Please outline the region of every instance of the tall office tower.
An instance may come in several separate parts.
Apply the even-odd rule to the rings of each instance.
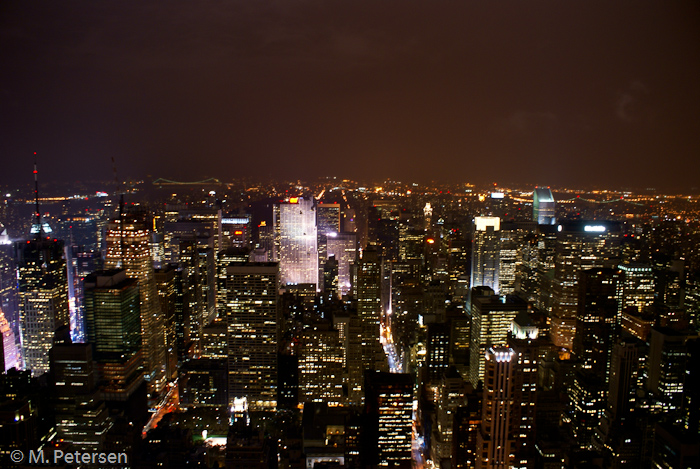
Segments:
[[[477,436],[481,427],[483,390],[469,386],[466,398],[466,404],[457,408],[455,412],[455,418],[453,428],[453,445],[452,460],[453,466],[457,469],[474,469],[476,465],[476,459],[482,456],[477,454]]]
[[[369,209],[368,218],[368,239],[370,243],[375,243],[378,247],[380,255],[385,259],[397,260],[398,254],[399,222],[401,210],[399,202],[390,200],[375,200]]]
[[[97,383],[98,378],[92,357],[92,348],[90,344],[72,344],[69,339],[54,345],[50,352],[50,367],[53,380],[53,394],[56,417],[56,427],[57,439],[70,445],[70,449],[85,452],[99,452],[103,447],[105,435],[111,426],[108,410],[101,398]]]
[[[619,253],[619,240],[620,226],[619,222],[601,221],[592,222],[580,221],[558,224],[557,229],[557,238],[555,250],[555,261],[552,295],[553,301],[551,335],[553,343],[558,347],[572,349],[576,328],[576,315],[578,310],[579,284],[580,271],[594,268],[617,265],[616,260]]]
[[[533,219],[537,224],[556,225],[556,203],[551,191],[549,188],[538,187],[533,190]]]
[[[358,405],[362,403],[363,396],[362,387],[364,379],[362,361],[362,325],[361,320],[356,311],[349,311],[347,312],[340,312],[333,315],[333,319],[334,327],[339,331],[339,337],[342,342],[343,362],[343,380],[344,386],[347,390],[347,402],[351,405]]]
[[[31,370],[33,376],[39,376],[49,371],[49,358],[48,353],[53,344],[54,333],[59,327],[69,324],[68,294],[63,242],[54,240],[37,238],[29,241],[15,243],[15,249],[18,269],[21,340],[25,369]]]
[[[591,448],[596,446],[594,440],[606,408],[608,384],[613,346],[620,334],[621,322],[619,311],[620,293],[624,276],[620,269],[602,268],[582,270],[579,275],[579,294],[576,318],[576,334],[574,338],[572,350],[579,362],[573,385],[569,390],[571,405],[571,417],[573,428],[579,448]]]
[[[654,273],[651,267],[647,265],[639,263],[628,263],[617,266],[624,273],[624,280],[622,283],[622,291],[620,305],[621,311],[628,307],[635,307],[638,311],[642,311],[644,307],[651,306],[655,300],[655,294]]]
[[[14,338],[15,338],[17,350],[21,349],[19,340],[20,336],[19,306],[18,302],[19,298],[17,286],[17,273],[14,255],[14,246],[6,235],[6,230],[4,230],[5,236],[0,235],[4,239],[0,243],[0,309],[4,314]],[[0,223],[0,230],[3,229]]]
[[[273,213],[273,220],[278,239],[281,285],[294,284],[309,284],[318,285],[318,261],[316,215],[316,209],[313,198],[292,197],[286,202],[276,204]]]
[[[411,461],[412,435],[412,410],[414,381],[412,375],[405,374],[367,371],[365,377],[365,413],[369,419],[368,425],[363,428],[363,437],[366,441],[366,449],[376,453],[370,456],[379,467],[410,465]]]
[[[16,343],[15,336],[9,323],[6,318],[1,308],[0,311],[0,358],[3,358],[0,362],[0,373],[15,368],[20,369],[20,354]]]
[[[142,343],[145,375],[151,397],[154,398],[163,392],[166,382],[166,351],[165,322],[161,312],[150,250],[150,236],[145,214],[127,213],[110,222],[106,236],[107,250],[104,264],[106,269],[125,268],[127,277],[137,279],[140,293]]]
[[[362,352],[363,370],[375,370],[383,361],[383,353],[380,341],[380,317],[382,313],[381,302],[381,266],[378,254],[375,248],[371,246],[365,250],[362,258],[358,261],[357,270],[357,283],[356,290],[358,314],[362,323]]]
[[[456,414],[459,408],[467,405],[467,396],[472,388],[453,367],[443,375],[438,389],[436,403],[436,424],[433,428],[433,433],[431,439],[431,453],[433,462],[439,467],[445,467],[444,463],[452,457],[453,436]]]
[[[327,239],[327,256],[334,256],[338,263],[338,282],[339,292],[341,296],[347,295],[351,291],[352,285],[352,279],[351,270],[356,262],[357,256],[357,237],[356,233],[339,232],[334,236],[330,235]]]
[[[186,312],[183,316],[187,317],[189,336],[189,355],[199,357],[201,350],[201,338],[202,328],[212,322],[216,316],[216,267],[213,250],[209,247],[202,247],[196,246],[193,240],[183,240],[180,245],[180,260],[179,267],[182,278],[183,298]]]
[[[588,370],[580,369],[575,372],[573,383],[568,390],[570,402],[569,416],[575,440],[579,448],[586,449],[591,449],[595,447],[595,441],[597,430],[604,412],[606,404],[606,393],[607,389],[603,379],[595,375]]]
[[[325,403],[332,407],[344,404],[343,387],[343,361],[342,344],[338,330],[333,329],[329,324],[318,324],[316,325],[308,326],[302,331],[299,356],[299,401],[305,403],[310,402]]]
[[[645,369],[646,344],[638,339],[624,339],[614,345],[612,354],[608,392],[607,406],[594,440],[594,447],[599,448],[605,448],[613,466],[614,467],[641,467],[640,459],[641,443],[643,439],[642,430],[638,428],[634,417],[638,396],[637,392],[641,391],[644,379]]]
[[[319,281],[322,285],[323,271],[324,266],[330,255],[328,252],[328,239],[336,236],[340,231],[340,204],[335,203],[327,204],[319,202],[316,208],[317,244],[318,252],[319,274]]]
[[[220,242],[219,250],[224,250],[231,247],[239,247],[237,248],[249,247],[251,240],[251,215],[243,215],[241,216],[230,216],[222,217],[221,221]]]
[[[516,407],[514,392],[515,385],[514,374],[517,359],[513,350],[506,347],[489,347],[486,352],[485,366],[486,370],[486,378],[484,383],[482,423],[477,438],[477,456],[475,468],[479,469],[504,468],[513,467],[516,442],[516,431],[518,427]]]
[[[279,268],[278,263],[247,263],[227,267],[227,292],[228,300],[226,314],[228,329],[228,366],[229,404],[233,404],[236,399],[246,398],[250,410],[272,410],[276,409],[277,391],[277,351],[279,322],[278,300]]]
[[[525,248],[528,244],[527,239],[534,236],[537,225],[529,222],[503,222],[500,227],[499,273],[499,286],[501,294],[511,294],[515,293],[518,278],[522,277],[521,273],[523,268]]]
[[[474,222],[472,252],[472,257],[471,288],[478,286],[487,286],[493,289],[497,294],[499,290],[500,239],[500,218],[496,217],[475,217]]]
[[[178,273],[173,265],[169,265],[164,268],[155,270],[155,279],[157,287],[161,312],[164,318],[166,355],[166,378],[169,382],[177,377],[177,363],[178,359],[177,342],[177,332],[176,313],[177,277]]]
[[[555,257],[557,241],[557,227],[550,225],[538,225],[536,236],[536,297],[536,304],[537,308],[544,312],[551,313],[553,305],[552,299],[553,285],[553,279],[555,267]]]
[[[84,281],[86,336],[86,342],[92,345],[94,358],[102,385],[102,391],[109,407],[131,407],[130,401],[139,400],[141,386],[144,382],[142,345],[141,308],[140,292],[137,279],[127,277],[127,273],[123,268],[105,271],[98,271],[87,276]]]
[[[226,269],[230,265],[242,264],[251,261],[258,262],[250,258],[250,250],[247,248],[231,247],[220,251],[217,255],[216,266],[216,308],[218,317],[223,317],[226,310],[227,298],[226,284],[227,278],[227,273]]]
[[[686,376],[684,384],[683,421],[683,426],[685,430],[691,434],[700,435],[700,369],[697,365],[700,355],[700,339],[696,338],[687,342],[687,367]]]
[[[513,350],[515,363],[514,376],[514,394],[515,408],[514,421],[516,437],[514,467],[527,468],[534,468],[535,450],[535,432],[536,398],[540,349],[539,344],[539,330],[536,324],[526,311],[520,311],[513,321],[508,339],[508,345]]]
[[[424,230],[413,228],[410,223],[402,222],[399,226],[399,236],[398,257],[399,261],[403,261],[415,259],[420,259],[422,262],[424,258],[424,245],[426,241],[426,233]]]
[[[524,300],[516,296],[500,296],[489,294],[485,296],[478,296],[478,290],[472,290],[471,313],[472,319],[470,349],[470,381],[474,387],[478,387],[478,382],[484,380],[485,365],[483,359],[484,355],[489,348],[503,346],[507,343],[508,332],[511,327],[511,323],[518,313],[527,311],[528,305]]]
[[[338,263],[334,256],[330,256],[326,262],[323,269],[323,290],[326,296],[330,296],[332,298],[338,298]]]
[[[655,407],[662,412],[675,414],[680,411],[683,401],[684,385],[687,363],[688,340],[694,336],[668,328],[652,327],[649,353],[647,389],[652,393]]]
[[[621,324],[621,318],[619,312],[620,292],[625,276],[620,270],[608,268],[598,268],[581,271],[579,277],[579,295],[576,318],[576,333],[573,343],[573,352],[580,361],[580,368],[589,371],[600,378],[607,384],[608,382],[612,349],[620,334]]]
[[[442,379],[443,374],[447,371],[450,363],[450,351],[451,345],[450,340],[451,338],[450,323],[429,323],[427,329],[426,356],[426,365],[428,382],[435,384],[439,383]]]

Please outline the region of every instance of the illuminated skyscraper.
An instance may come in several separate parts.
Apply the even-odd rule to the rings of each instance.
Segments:
[[[352,287],[352,282],[351,267],[356,263],[357,253],[357,237],[356,233],[351,233],[341,232],[327,237],[327,256],[334,256],[338,263],[338,288],[341,296],[348,294]]]
[[[73,449],[86,452],[100,451],[103,446],[105,435],[111,424],[108,416],[109,412],[101,398],[97,385],[97,374],[92,357],[92,347],[88,344],[74,344],[69,341],[55,344],[50,351],[50,363],[52,375],[54,382],[54,395],[57,435],[60,441],[70,443]]]
[[[107,407],[131,407],[126,403],[145,392],[142,387],[144,381],[142,344],[141,309],[142,303],[140,298],[138,280],[127,276],[127,272],[121,268],[107,271],[97,271],[87,276],[84,281],[85,301],[86,342],[92,346],[93,356],[101,382],[104,399],[110,402]]]
[[[558,347],[571,349],[576,329],[576,314],[578,310],[580,272],[589,269],[616,265],[619,254],[619,240],[620,226],[619,222],[601,221],[590,222],[582,221],[560,223],[557,227],[554,266],[554,276],[552,282],[552,312],[551,337],[554,344]]]
[[[380,317],[382,312],[381,303],[381,267],[379,257],[375,248],[371,246],[365,250],[362,259],[358,260],[356,293],[358,304],[358,312],[362,325],[362,353],[363,369],[368,370],[375,370],[384,358],[380,340]]]
[[[484,384],[482,424],[477,436],[477,448],[476,469],[491,469],[508,468],[513,467],[516,444],[516,431],[519,427],[517,419],[517,409],[515,399],[515,381],[514,376],[517,359],[513,350],[506,347],[489,347],[485,355],[486,378]]]
[[[508,339],[508,345],[513,350],[515,363],[514,380],[514,395],[515,409],[514,420],[516,441],[514,467],[519,468],[530,468],[534,466],[535,452],[535,434],[536,398],[540,347],[538,327],[526,311],[520,311],[513,320],[511,332]]]
[[[307,326],[301,335],[299,359],[299,402],[312,402],[325,403],[331,406],[336,406],[344,403],[343,388],[343,360],[342,343],[339,335],[339,331],[332,328],[327,324]]]
[[[277,353],[279,316],[278,305],[278,289],[279,267],[277,263],[247,263],[227,267],[227,300],[226,318],[228,326],[228,366],[229,404],[232,405],[236,399],[246,398],[251,410],[275,410],[277,403]]]
[[[106,269],[125,268],[128,277],[137,279],[140,293],[142,339],[145,375],[149,385],[149,393],[153,398],[164,390],[166,382],[166,354],[165,321],[161,312],[150,249],[150,234],[144,214],[128,213],[110,222],[106,236],[107,250],[104,264]]]
[[[500,229],[500,218],[496,217],[475,217],[474,221],[472,255],[471,289],[478,286],[487,286],[493,289],[497,294],[499,291],[500,244],[500,236],[498,232]]]
[[[278,237],[281,285],[294,284],[309,284],[318,285],[319,277],[317,228],[316,227],[316,210],[313,198],[292,197],[288,201],[276,205],[273,214],[275,228]]]
[[[316,219],[318,242],[317,240],[318,251],[319,273],[319,279],[323,279],[323,272],[324,266],[330,255],[328,252],[328,239],[336,236],[340,231],[340,204],[329,204],[319,203],[316,207]]]
[[[392,465],[399,468],[401,464],[411,464],[413,386],[414,382],[412,375],[406,374],[367,371],[365,382],[365,414],[371,419],[363,429],[368,447],[377,452],[372,459],[380,468]]]
[[[470,380],[475,389],[480,381],[484,381],[484,356],[487,350],[491,347],[505,346],[508,338],[508,333],[511,328],[512,322],[518,313],[526,311],[528,307],[527,302],[516,296],[499,296],[495,295],[479,296],[472,290],[471,312],[472,318],[470,350]]]
[[[580,368],[590,371],[607,383],[609,378],[610,360],[613,346],[620,334],[621,320],[619,312],[620,290],[624,276],[619,269],[599,268],[580,271],[578,310],[576,317],[576,335],[573,342],[573,352],[581,362]]]
[[[12,368],[20,369],[20,354],[17,348],[15,336],[2,310],[0,310],[0,335],[2,351],[0,355],[3,359],[3,363],[0,363],[1,368],[0,372],[8,370]]]
[[[655,299],[655,290],[654,273],[651,267],[647,265],[639,263],[627,263],[617,266],[624,274],[624,280],[622,284],[622,292],[620,306],[621,311],[630,306],[634,307],[641,312],[644,308],[653,304]]]
[[[32,371],[33,376],[39,376],[49,371],[49,351],[53,344],[54,333],[60,326],[69,325],[68,294],[63,242],[54,240],[38,238],[27,242],[17,242],[15,246],[19,278],[19,297],[22,351],[24,356],[25,369]]]
[[[535,188],[533,194],[533,220],[538,224],[544,224],[551,225],[556,224],[556,204],[550,188]]]

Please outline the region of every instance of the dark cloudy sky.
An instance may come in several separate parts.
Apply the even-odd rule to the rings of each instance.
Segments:
[[[308,178],[326,175],[375,179],[526,182],[545,184],[678,187],[700,186],[700,6],[699,2],[493,1],[294,0],[284,1],[89,1],[3,1],[0,6],[0,183],[13,183],[29,175],[33,151],[37,151],[45,179],[112,179],[111,157],[115,158],[121,176],[141,177],[147,174],[188,180],[212,176],[226,179],[241,176]]]

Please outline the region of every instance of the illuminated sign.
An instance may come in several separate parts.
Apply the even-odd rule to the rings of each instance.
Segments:
[[[243,233],[244,232],[240,230],[236,230],[234,233],[234,235],[242,235]]]
[[[495,193],[491,193],[491,198],[494,199],[503,199],[504,197],[504,193],[500,192],[493,192]]]
[[[599,225],[588,225],[584,226],[584,231],[587,232],[605,232],[606,230],[605,226]]]
[[[428,238],[427,241],[427,243],[432,244],[436,243],[434,242],[436,241],[432,238]]]
[[[237,224],[242,225],[250,223],[248,218],[238,217],[234,217],[236,218],[222,218],[221,220],[222,224],[231,224],[235,225]]]
[[[298,197],[292,197],[289,199],[289,203],[293,204],[297,204],[299,199]]]

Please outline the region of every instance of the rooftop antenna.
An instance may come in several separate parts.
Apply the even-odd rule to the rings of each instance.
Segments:
[[[114,157],[112,155],[111,160],[112,161],[116,190],[115,195],[119,195],[118,206],[118,214],[120,230],[120,267],[124,270],[124,252],[125,248],[124,237],[124,221],[123,217],[124,195],[121,191],[121,185],[118,179],[116,165]]]
[[[38,170],[37,169],[37,152],[34,152],[34,169],[33,171],[35,183],[35,209],[36,221],[38,229],[36,238],[37,240],[41,239],[43,228],[41,222],[41,218],[39,200]]]

